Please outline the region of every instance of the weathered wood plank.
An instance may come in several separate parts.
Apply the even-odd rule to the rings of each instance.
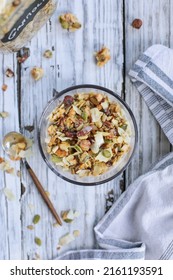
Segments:
[[[109,1],[98,0],[94,1],[90,0],[76,1],[60,1],[59,8],[51,20],[39,33],[32,41],[30,46],[31,52],[31,56],[22,67],[21,92],[21,103],[22,129],[27,136],[33,137],[35,142],[34,149],[34,156],[30,159],[30,163],[35,171],[44,187],[50,192],[52,201],[53,201],[58,212],[68,209],[75,209],[80,211],[80,217],[73,225],[65,225],[61,228],[52,228],[54,220],[47,209],[44,205],[34,185],[23,168],[23,183],[26,188],[26,191],[22,199],[23,252],[22,259],[34,257],[35,252],[39,253],[43,259],[49,259],[58,255],[56,248],[59,237],[68,232],[77,229],[81,230],[81,236],[73,243],[68,246],[65,250],[79,248],[90,248],[95,246],[93,231],[93,227],[100,219],[104,215],[105,201],[105,195],[110,189],[114,189],[116,197],[120,194],[119,183],[115,180],[102,186],[84,188],[70,184],[57,177],[49,170],[48,170],[39,153],[37,143],[37,127],[40,116],[49,99],[52,98],[52,89],[61,90],[69,86],[77,84],[88,83],[98,84],[117,91],[121,93],[122,87],[123,46],[122,17],[122,1],[107,0]],[[60,14],[70,11],[77,15],[83,26],[83,28],[74,33],[68,33],[60,27],[57,19]],[[104,44],[111,49],[112,56],[112,60],[102,69],[97,68],[94,62],[94,52],[101,48]],[[42,66],[45,71],[45,76],[40,82],[34,82],[30,76],[30,71],[33,66]],[[43,220],[35,227],[35,231],[27,231],[26,226],[32,222],[33,215],[39,213]],[[56,48],[52,60],[47,60],[41,56],[45,49],[51,49],[52,47]],[[40,237],[43,242],[43,246],[39,249],[34,243],[34,236]],[[35,130],[31,133],[27,132],[23,127],[34,124]],[[34,204],[33,214],[29,211],[28,204]]]
[[[126,73],[125,85],[126,91],[126,100],[134,112],[136,118],[139,131],[139,143],[135,157],[128,169],[126,183],[127,185],[140,175],[148,170],[152,163],[158,160],[160,156],[164,155],[170,151],[170,145],[153,116],[150,112],[145,103],[141,98],[135,87],[132,84],[128,76],[128,72],[140,54],[153,44],[163,44],[169,47],[170,43],[170,27],[171,29],[170,20],[171,17],[170,0],[160,0],[156,1],[148,0],[149,1],[125,0],[125,52],[126,50],[125,59],[126,63],[125,67]],[[140,18],[143,22],[141,29],[135,29],[130,25],[135,18]]]
[[[8,174],[4,174],[0,171],[0,230],[0,259],[21,259],[21,234],[20,211],[21,210],[20,203],[20,197],[21,193],[20,184],[20,180],[17,176],[13,176]],[[4,55],[0,54],[0,67],[1,71],[0,80],[0,112],[5,111],[10,113],[9,117],[5,119],[0,119],[0,144],[2,144],[2,140],[4,135],[10,131],[19,130],[18,110],[17,89],[17,66],[16,59],[15,55]],[[4,194],[3,189],[5,188],[10,189],[15,196],[15,201],[8,201]],[[5,76],[5,72],[8,67],[13,70],[15,74],[15,78],[8,78]],[[1,87],[3,84],[7,84],[8,88],[6,92],[2,92]],[[20,169],[19,163],[15,163],[17,164],[12,164],[16,171]],[[4,154],[1,146],[0,151],[0,156],[7,158]]]

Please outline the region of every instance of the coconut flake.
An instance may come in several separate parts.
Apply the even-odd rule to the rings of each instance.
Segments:
[[[9,188],[4,188],[3,190],[4,194],[9,201],[14,201],[15,200],[15,196]]]

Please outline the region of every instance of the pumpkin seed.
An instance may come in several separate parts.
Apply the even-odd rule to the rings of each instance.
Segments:
[[[40,238],[36,237],[35,238],[35,243],[39,246],[43,245],[42,244],[42,242]]]
[[[107,150],[103,150],[102,153],[104,157],[109,158],[111,157],[111,152]]]
[[[37,224],[40,220],[40,215],[35,215],[33,219],[33,224]]]

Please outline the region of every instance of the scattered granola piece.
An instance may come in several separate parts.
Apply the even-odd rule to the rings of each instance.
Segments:
[[[34,226],[33,225],[29,225],[28,224],[27,229],[32,230],[34,230]]]
[[[0,112],[0,117],[3,118],[7,118],[9,115],[9,113],[4,111],[5,112]]]
[[[20,63],[20,64],[25,62],[30,56],[30,49],[25,47],[21,49],[19,55],[17,57],[18,63]]]
[[[79,216],[79,213],[77,211],[69,210],[67,211],[63,211],[61,212],[61,216],[64,222],[68,223],[72,223],[73,222],[75,218]]]
[[[40,218],[40,215],[35,215],[33,219],[33,224],[38,224],[40,220],[41,216]]]
[[[45,191],[46,195],[49,197],[50,197],[50,193],[47,191]]]
[[[15,197],[11,190],[7,188],[4,188],[3,190],[4,194],[9,201],[11,201],[15,200]]]
[[[53,227],[56,227],[54,228],[59,227],[61,226],[57,223],[53,223]]]
[[[5,73],[6,76],[10,78],[13,77],[14,77],[14,72],[9,68],[8,68]]]
[[[75,237],[79,237],[80,235],[80,231],[78,230],[74,230],[73,233],[74,238]]]
[[[51,50],[46,50],[43,55],[45,58],[52,58],[53,54]]]
[[[97,62],[97,66],[101,67],[105,65],[111,58],[110,54],[110,50],[107,48],[105,47],[103,48],[95,54],[95,55]]]
[[[15,175],[14,168],[11,167],[10,162],[5,160],[6,159],[0,158],[0,170],[1,170],[9,174],[14,175]]]
[[[36,81],[40,80],[43,76],[44,74],[44,70],[43,69],[38,67],[35,67],[31,70],[31,74],[34,80]]]
[[[76,30],[81,28],[82,25],[79,22],[76,16],[70,13],[65,13],[67,14],[60,15],[59,20],[63,29],[67,29],[69,31],[76,31]]]
[[[137,28],[135,29],[140,29],[143,23],[141,19],[134,19],[132,23],[132,27]]]
[[[10,159],[14,161],[20,160],[21,158],[25,158],[29,157],[32,153],[32,140],[25,137],[24,141],[23,139],[18,140],[18,142],[15,142],[17,143],[11,145],[10,148]]]
[[[21,4],[21,0],[14,0],[12,3],[13,6],[15,7]]]
[[[59,240],[59,244],[57,245],[61,246],[64,246],[70,243],[75,240],[74,236],[70,233],[67,233],[67,234],[60,238]]]
[[[6,92],[5,91],[7,90],[8,86],[5,84],[3,84],[2,87],[2,91]]]
[[[40,238],[36,237],[35,238],[35,243],[39,246],[43,245],[42,244],[42,242]]]

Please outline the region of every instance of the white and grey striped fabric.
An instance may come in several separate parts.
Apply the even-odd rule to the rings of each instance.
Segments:
[[[138,90],[144,99],[146,103],[157,120],[171,144],[173,145],[173,50],[164,46],[160,45],[154,45],[148,48],[146,52],[141,55],[132,68],[129,73],[132,79]]]
[[[108,212],[94,229],[99,249],[91,250],[69,251],[58,258],[63,260],[68,259],[72,260],[79,259],[165,259],[173,259],[173,153],[170,154],[156,164],[150,172],[140,177],[132,184],[128,188],[119,198]]]

